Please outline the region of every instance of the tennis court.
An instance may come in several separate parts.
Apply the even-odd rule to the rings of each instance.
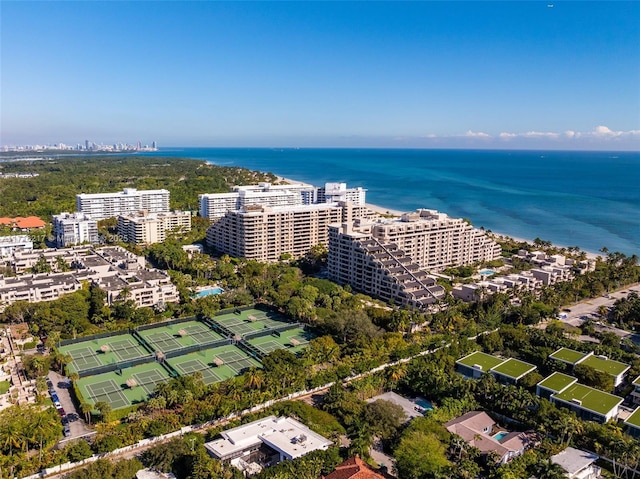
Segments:
[[[142,357],[150,354],[138,345],[134,343],[132,339],[125,338],[107,343],[109,348],[107,352],[110,351],[117,357],[119,362],[126,361]]]
[[[162,375],[158,370],[154,369],[153,370],[145,371],[134,374],[131,375],[131,378],[135,380],[135,384],[141,387],[148,395],[152,395],[154,392],[158,383],[166,381],[166,376]]]
[[[131,405],[129,401],[123,393],[121,388],[114,380],[110,379],[108,380],[102,381],[95,383],[86,385],[86,388],[89,393],[89,397],[95,404],[101,401],[108,402],[113,410]]]
[[[265,354],[268,354],[274,351],[279,349],[283,349],[283,345],[279,342],[272,339],[266,341],[258,344],[253,344],[257,349]]]
[[[217,354],[214,360],[214,364],[221,366],[228,366],[237,375],[252,367],[259,367],[260,363],[256,360],[250,357],[240,350],[236,349],[234,350],[230,350]]]
[[[74,349],[67,348],[63,353],[71,356],[73,360],[71,364],[72,368],[79,372],[101,366],[102,364],[95,351],[90,347],[86,346],[82,346]]]
[[[185,324],[178,330],[178,335],[183,336],[182,332],[187,333],[183,335],[189,337],[198,344],[203,344],[208,343],[222,339],[221,336],[202,323],[194,322],[191,324]]]
[[[162,331],[150,333],[147,331],[145,331],[140,333],[147,341],[153,348],[164,353],[180,349],[184,347],[178,340],[166,331]]]
[[[210,365],[204,363],[199,359],[190,359],[182,362],[174,362],[174,368],[182,375],[190,375],[196,372],[200,372],[204,383],[208,385],[221,381],[223,379],[212,370]]]

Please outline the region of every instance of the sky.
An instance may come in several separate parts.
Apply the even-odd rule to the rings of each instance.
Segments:
[[[519,1],[515,2],[319,2],[21,1],[1,0],[0,5],[0,145],[101,143],[157,141],[160,146],[471,148],[640,150],[640,2]]]

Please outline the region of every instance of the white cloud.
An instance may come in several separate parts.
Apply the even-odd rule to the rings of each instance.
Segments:
[[[484,132],[474,132],[470,130],[468,130],[463,136],[470,138],[491,138],[491,135],[488,134]]]

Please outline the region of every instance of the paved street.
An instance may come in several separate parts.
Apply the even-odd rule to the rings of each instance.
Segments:
[[[67,441],[80,437],[96,433],[88,428],[82,416],[81,411],[77,411],[75,406],[71,397],[71,383],[67,378],[53,371],[49,371],[48,377],[52,382],[61,404],[67,416],[71,432],[69,436],[62,439],[61,443],[63,444]]]

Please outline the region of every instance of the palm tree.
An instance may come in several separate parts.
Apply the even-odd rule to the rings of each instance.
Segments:
[[[565,478],[566,471],[560,466],[549,459],[545,459],[537,463],[534,467],[535,475],[537,479],[561,479]]]
[[[95,409],[97,409],[100,413],[102,417],[103,422],[108,422],[108,418],[110,413],[112,410],[111,404],[105,401],[98,401],[95,405]]]
[[[91,425],[91,411],[93,410],[93,406],[91,404],[84,402],[83,401],[80,405],[80,409],[83,414],[84,414],[85,418],[89,425]]]

